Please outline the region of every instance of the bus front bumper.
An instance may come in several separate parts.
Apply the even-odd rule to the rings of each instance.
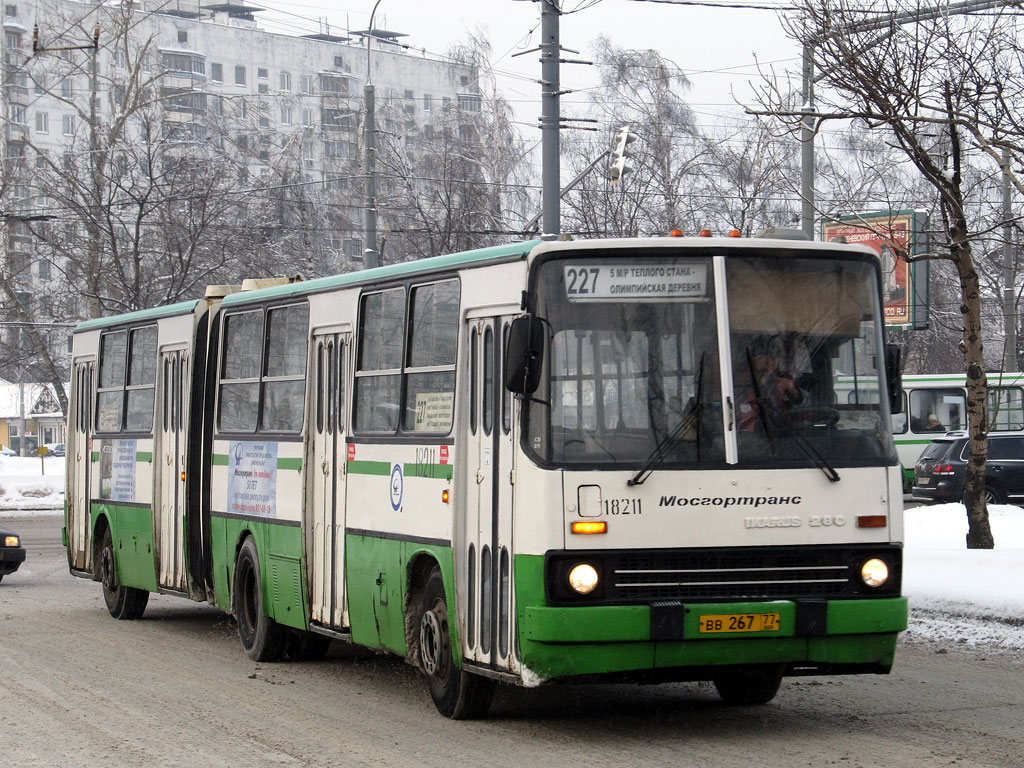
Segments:
[[[606,677],[632,678],[651,681],[708,679],[714,669],[739,665],[781,665],[786,675],[809,674],[887,673],[892,666],[898,633],[907,628],[908,606],[906,597],[847,600],[738,602],[681,604],[674,602],[645,605],[575,607],[527,606],[522,612],[520,646],[522,662],[543,679]],[[746,616],[777,613],[778,629],[732,632],[720,624],[713,633],[702,629],[701,616]]]

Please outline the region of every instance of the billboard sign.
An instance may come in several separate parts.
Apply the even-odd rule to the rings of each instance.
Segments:
[[[904,253],[912,256],[926,251],[926,215],[919,211],[885,211],[855,214],[822,221],[822,239],[827,242],[842,237],[846,242],[866,245],[880,255],[882,270],[882,299],[885,323],[888,327],[922,329],[928,327],[928,262],[908,262],[903,257]]]

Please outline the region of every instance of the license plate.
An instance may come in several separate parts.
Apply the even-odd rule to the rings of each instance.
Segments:
[[[764,631],[778,631],[780,627],[780,613],[750,613],[748,614],[730,614],[704,615],[699,617],[699,633],[759,632]]]
[[[918,479],[918,485],[928,485],[930,482],[930,478],[926,477],[923,477]]]

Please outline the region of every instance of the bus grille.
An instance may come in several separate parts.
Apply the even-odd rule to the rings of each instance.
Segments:
[[[890,597],[900,590],[901,551],[898,546],[888,545],[838,547],[777,547],[626,551],[593,553],[593,557],[603,563],[604,589],[592,602],[613,603],[642,603],[667,600],[691,601],[801,599],[878,596]],[[859,577],[860,566],[867,557],[884,555],[889,562],[893,577],[884,590],[874,592],[863,586]],[[584,559],[586,555],[564,553],[566,563]],[[569,594],[548,594],[558,602]],[[552,560],[561,561],[564,556],[560,553]]]

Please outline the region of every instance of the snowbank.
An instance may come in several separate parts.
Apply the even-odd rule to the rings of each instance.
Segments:
[[[0,456],[0,512],[6,517],[16,517],[48,511],[63,511],[64,505],[65,457],[27,457]]]

